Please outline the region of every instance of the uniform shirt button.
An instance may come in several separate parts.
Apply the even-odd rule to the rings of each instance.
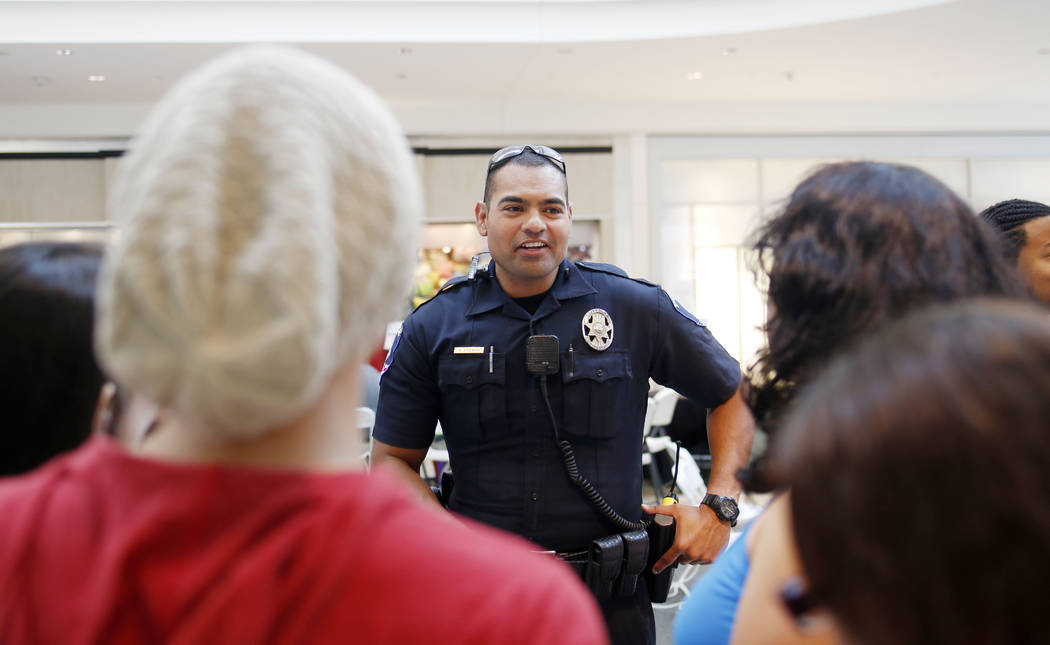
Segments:
[[[472,376],[469,376],[465,377],[465,383],[468,384],[468,385],[473,383],[473,378]]]
[[[530,412],[534,413],[537,412],[537,406],[533,405],[531,405],[530,408]]]
[[[534,492],[533,491],[530,495],[530,499],[533,501],[537,501],[538,499],[538,493]]]
[[[539,449],[533,449],[531,452],[531,456],[534,457],[538,457],[540,456],[540,452]]]
[[[604,372],[602,369],[596,369],[595,372],[595,376],[600,378],[601,377],[603,376]]]

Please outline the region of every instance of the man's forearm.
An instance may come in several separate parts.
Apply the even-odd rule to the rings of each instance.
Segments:
[[[740,484],[736,473],[748,464],[753,440],[754,420],[739,388],[730,399],[710,412],[708,420],[708,436],[712,458],[712,469],[708,486],[709,493],[737,498],[740,492]]]
[[[386,456],[376,459],[372,466],[382,466],[393,470],[409,487],[412,491],[416,493],[422,501],[434,504],[440,508],[440,503],[429,486],[416,469],[400,458],[393,456]]]

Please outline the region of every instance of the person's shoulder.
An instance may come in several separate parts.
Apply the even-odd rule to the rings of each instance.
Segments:
[[[610,286],[642,291],[651,292],[660,288],[660,286],[645,279],[631,276],[621,268],[612,264],[578,260],[574,263],[582,272],[590,276],[592,280],[596,280]]]
[[[518,537],[444,511],[423,506],[411,496],[393,473],[378,467],[356,490],[355,521],[368,526],[367,537],[349,538],[363,565],[363,574],[388,579],[409,576],[415,581],[411,588],[397,587],[400,600],[406,606],[426,605],[432,625],[470,642],[524,644],[559,642],[591,644],[605,643],[601,618],[593,599],[576,575],[552,556],[535,552],[539,548]],[[415,595],[424,594],[428,600],[415,602]]]
[[[591,274],[596,274],[604,276],[611,276],[614,278],[621,278],[625,280],[651,287],[659,286],[643,278],[630,276],[627,272],[620,267],[612,264],[580,260],[574,264],[582,270]]]
[[[500,589],[499,595],[487,594],[477,601],[476,611],[488,611],[494,616],[503,616],[495,622],[498,630],[507,637],[506,643],[534,644],[556,642],[591,644],[605,643],[604,624],[593,597],[576,574],[550,554],[536,552],[539,548],[519,537],[500,532],[490,527],[460,518],[458,530],[445,536],[443,555],[466,571],[473,571],[472,582],[479,589]]]
[[[455,307],[461,307],[472,298],[469,288],[474,281],[464,275],[459,275],[451,278],[432,296],[418,305],[408,318],[418,318],[433,315],[441,315],[443,309],[448,306]]]
[[[585,591],[577,577],[561,563],[549,555],[538,553],[539,547],[519,537],[460,516],[420,505],[405,490],[399,479],[385,468],[378,468],[367,477],[371,500],[384,500],[374,508],[381,509],[385,520],[391,522],[391,531],[400,523],[418,527],[421,520],[427,524],[428,530],[422,534],[417,531],[404,536],[405,541],[401,546],[407,552],[416,546],[422,556],[432,560],[440,553],[438,560],[458,562],[467,565],[481,577],[498,581],[504,579],[504,587],[512,580],[526,583],[526,587],[547,589],[551,582],[576,586]]]
[[[24,473],[0,477],[0,504],[15,503],[25,499],[35,491],[49,487],[54,481],[68,479],[84,470],[83,465],[88,462],[97,461],[100,456],[102,439],[91,437],[75,449],[61,454],[30,471]]]

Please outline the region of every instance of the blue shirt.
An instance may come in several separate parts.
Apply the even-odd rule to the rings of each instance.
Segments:
[[[746,536],[755,522],[751,522],[729,548],[718,558],[691,589],[689,596],[675,617],[674,630],[674,644],[679,645],[727,645],[730,641],[737,609],[749,568],[749,557],[746,547]]]
[[[562,551],[587,547],[593,539],[616,531],[567,478],[537,379],[526,371],[526,340],[533,334],[556,335],[559,340],[559,373],[548,378],[550,403],[562,437],[573,444],[581,474],[591,482],[618,513],[633,521],[640,519],[642,431],[650,377],[707,408],[716,407],[732,397],[740,380],[739,365],[700,323],[657,286],[630,278],[614,266],[563,261],[550,291],[532,316],[503,291],[493,273],[495,262],[473,279],[456,278],[407,318],[384,367],[374,437],[387,444],[408,449],[425,449],[433,439],[436,420],[441,422],[456,481],[449,509],[529,539],[546,548]],[[593,309],[602,309],[612,321],[612,343],[602,351],[585,341],[583,319]]]

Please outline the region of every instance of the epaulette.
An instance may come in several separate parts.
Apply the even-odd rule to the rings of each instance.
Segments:
[[[470,280],[464,275],[458,275],[448,280],[445,284],[441,286],[435,294],[422,302],[413,309],[413,313],[425,305],[432,301],[438,296],[443,293],[449,291],[458,286],[466,283]]]
[[[633,277],[627,274],[624,270],[617,266],[611,264],[577,260],[576,265],[581,268],[604,273],[621,277],[650,286],[659,286],[649,281],[641,278]]]
[[[463,283],[468,281],[468,277],[464,275],[458,275],[453,277],[449,280],[439,289],[437,293],[440,293],[450,289],[455,286]]]

